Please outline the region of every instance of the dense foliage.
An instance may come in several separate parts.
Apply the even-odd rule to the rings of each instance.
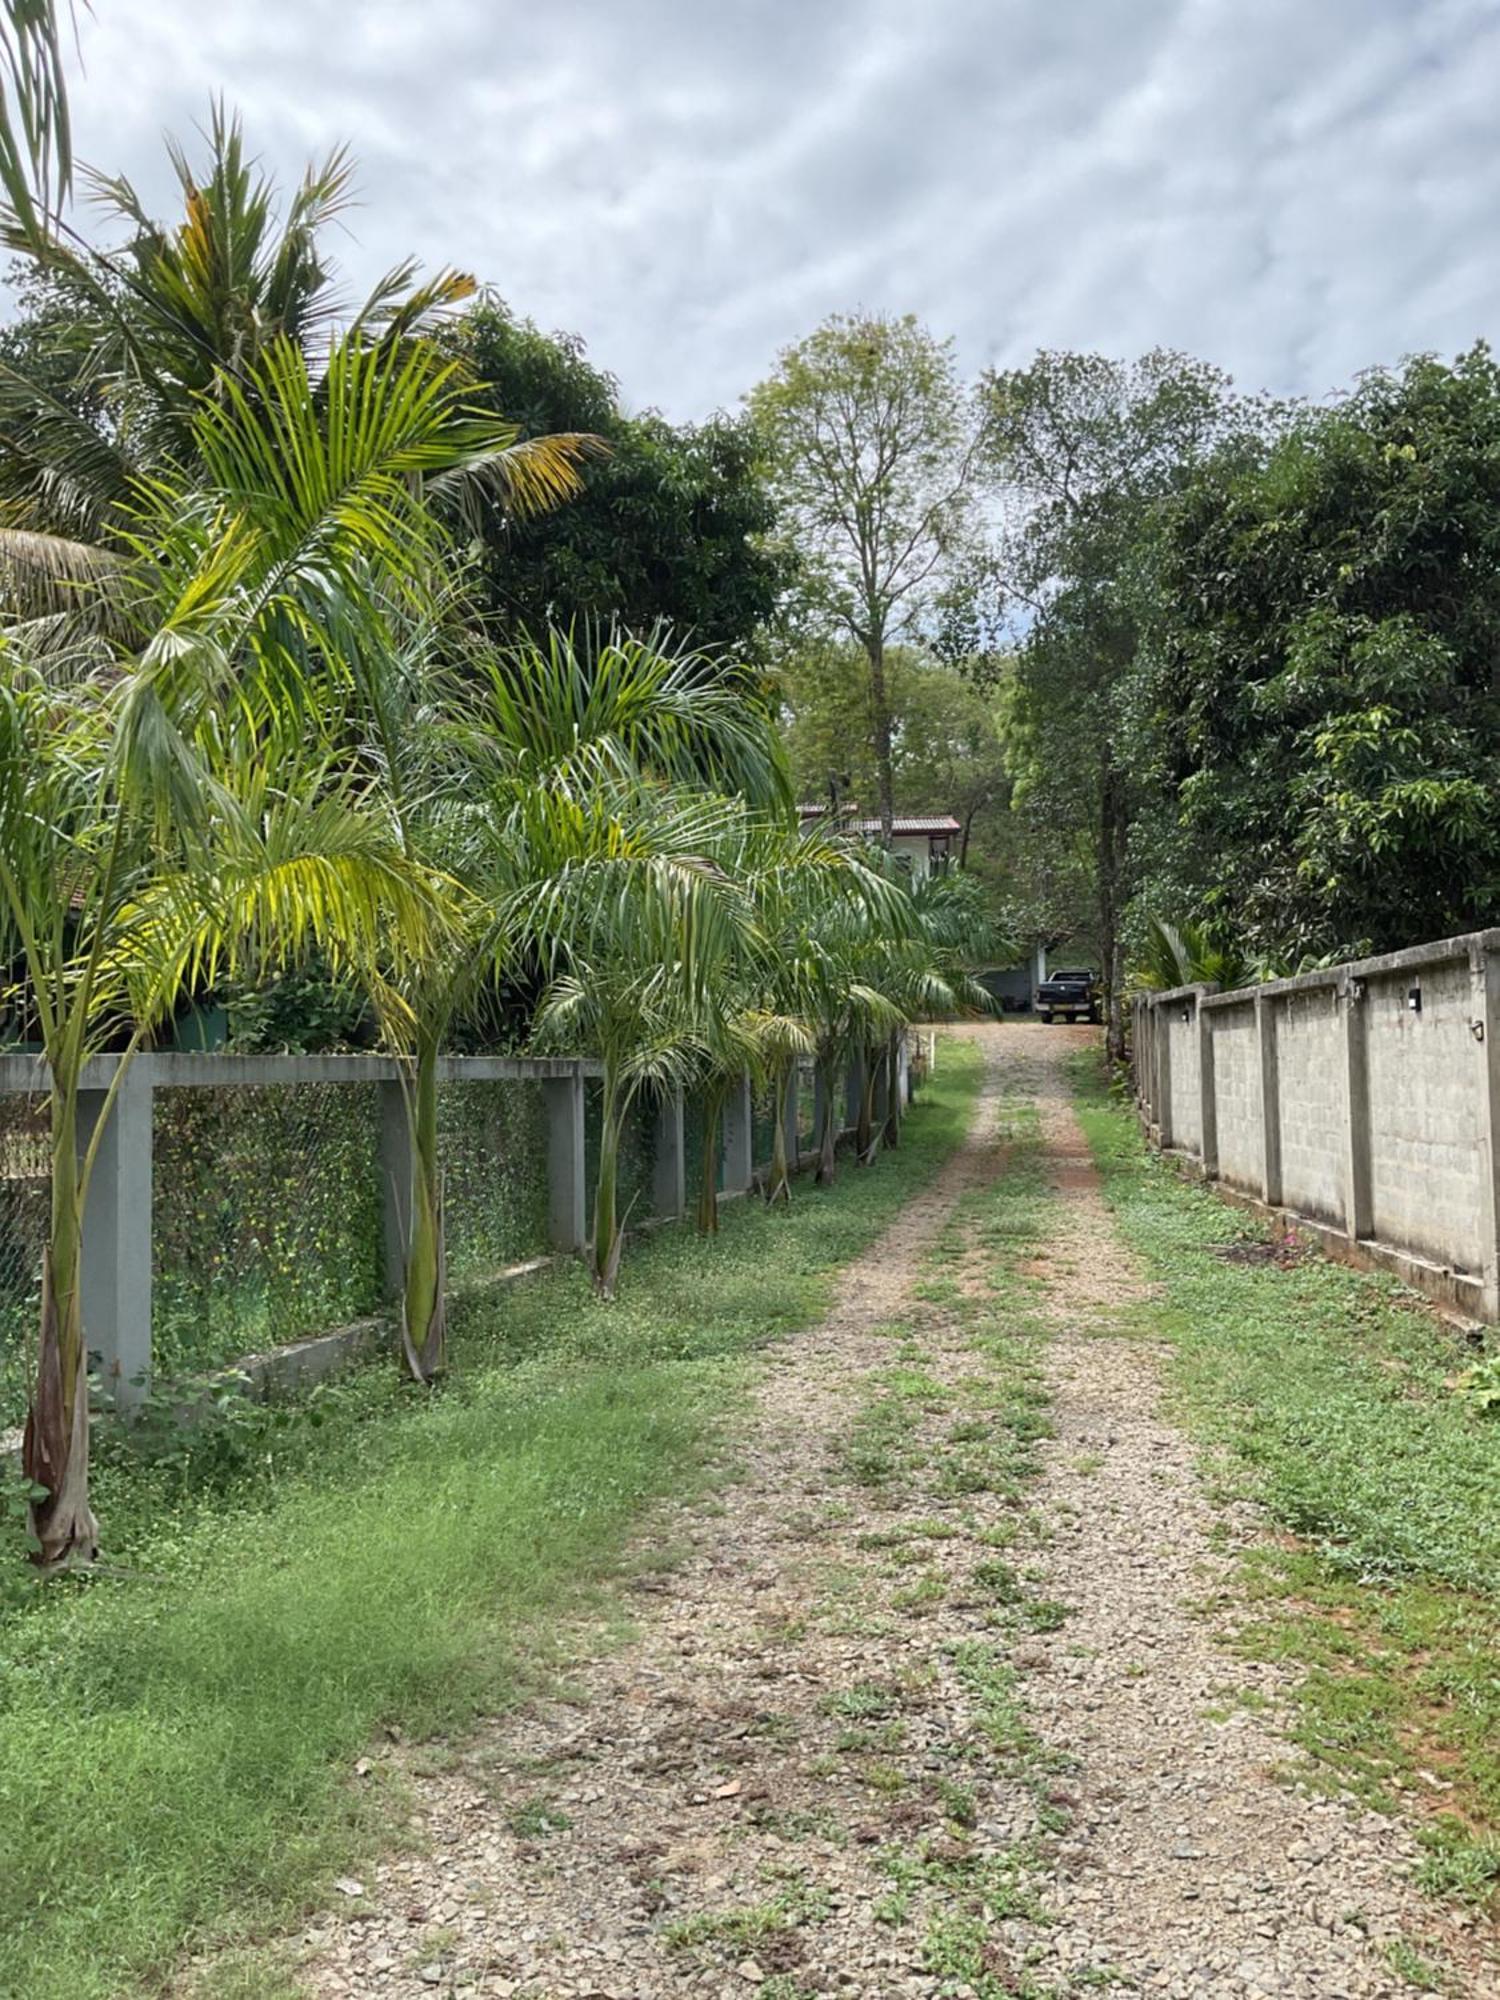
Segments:
[[[577,338],[543,333],[490,299],[471,308],[449,337],[482,385],[481,400],[519,426],[523,437],[578,431],[602,438],[608,455],[590,465],[583,491],[568,509],[518,522],[493,502],[481,511],[481,602],[495,623],[514,632],[582,619],[612,620],[637,633],[663,624],[698,646],[727,648],[742,659],[756,650],[792,568],[789,555],[769,543],[775,518],[745,423],[725,416],[676,427],[655,413],[628,415],[620,406],[617,383],[589,362]]]
[[[1500,863],[1500,371],[1483,346],[1448,366],[1430,358],[1367,376],[1345,401],[1298,415],[1280,435],[1208,459],[1164,520],[1156,556],[1157,616],[1144,680],[1142,721],[1161,798],[1150,856],[1157,897],[1200,908],[1216,932],[1282,956],[1387,949],[1494,921]]]

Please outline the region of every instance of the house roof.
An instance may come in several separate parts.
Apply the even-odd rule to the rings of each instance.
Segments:
[[[892,835],[940,835],[962,833],[961,823],[950,815],[896,815],[892,822]],[[860,833],[879,835],[882,823],[877,817],[852,821],[852,828]]]
[[[918,836],[958,834],[962,832],[961,823],[951,815],[896,815],[892,822],[892,835]],[[864,835],[880,835],[881,823],[878,817],[852,817],[839,822],[844,829]],[[797,808],[800,820],[806,821],[828,817],[828,807],[823,804],[801,803]]]

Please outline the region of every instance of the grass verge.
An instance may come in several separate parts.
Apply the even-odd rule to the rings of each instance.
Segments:
[[[1451,1391],[1452,1378],[1476,1357],[1459,1333],[1387,1278],[1350,1271],[1311,1252],[1286,1263],[1245,1259],[1245,1246],[1265,1240],[1263,1228],[1147,1154],[1131,1110],[1112,1096],[1091,1054],[1075,1070],[1079,1112],[1121,1228],[1161,1293],[1134,1311],[1137,1329],[1173,1342],[1172,1383],[1185,1421],[1224,1456],[1288,1533],[1247,1557],[1245,1578],[1261,1612],[1242,1640],[1246,1648],[1302,1667],[1293,1736],[1326,1781],[1388,1811],[1398,1805],[1420,1818],[1428,1887],[1496,1908],[1500,1886],[1500,1424]]]
[[[116,2000],[157,1990],[181,1957],[290,1922],[400,1822],[400,1805],[373,1771],[351,1783],[353,1762],[382,1728],[418,1736],[453,1729],[516,1698],[536,1671],[543,1626],[584,1607],[651,1499],[699,1486],[754,1349],[815,1321],[841,1265],[863,1248],[959,1141],[978,1081],[978,1054],[952,1043],[899,1152],[821,1192],[803,1184],[788,1212],[736,1203],[716,1241],[665,1230],[633,1249],[616,1306],[600,1306],[575,1270],[467,1302],[455,1334],[453,1379],[436,1395],[412,1392],[385,1366],[363,1369],[299,1404],[233,1404],[193,1435],[159,1427],[104,1446],[96,1488],[112,1554],[107,1574],[37,1591],[15,1567],[0,1583],[0,1801],[7,1855],[0,1877],[0,1993],[38,2000]]]

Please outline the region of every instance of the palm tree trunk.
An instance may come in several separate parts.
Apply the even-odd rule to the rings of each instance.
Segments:
[[[766,1189],[766,1203],[790,1202],[791,1190],[786,1110],[793,1071],[793,1062],[786,1062],[772,1067],[770,1080],[774,1103],[773,1146],[770,1173]]]
[[[429,1384],[446,1366],[445,1236],[438,1148],[437,1073],[439,1050],[436,1038],[419,1039],[414,1076],[407,1082],[406,1097],[412,1152],[412,1207],[403,1296],[402,1345],[404,1360],[415,1381]]]
[[[620,1140],[629,1100],[622,1102],[615,1077],[606,1066],[602,1089],[600,1142],[595,1194],[594,1231],[591,1249],[591,1276],[595,1288],[604,1299],[613,1300],[624,1241],[624,1229],[618,1213],[618,1169]]]
[[[903,1112],[900,1088],[900,1043],[902,1031],[898,1030],[889,1037],[885,1054],[885,1070],[887,1086],[886,1114],[883,1137],[885,1147],[893,1149],[899,1146]]]
[[[51,1109],[51,1218],[44,1254],[36,1379],[23,1437],[22,1464],[25,1476],[46,1494],[31,1501],[27,1514],[33,1561],[44,1570],[93,1559],[97,1549],[97,1523],[89,1505],[89,1422],[87,1370],[81,1304],[82,1201],[77,1142],[78,1069],[64,1060],[61,1073],[54,1067]]]
[[[726,1092],[723,1086],[713,1086],[706,1091],[703,1101],[703,1141],[697,1214],[697,1229],[699,1234],[715,1234],[719,1228],[718,1183],[719,1169],[720,1131]]]
[[[822,1116],[819,1137],[819,1155],[815,1178],[817,1185],[832,1186],[835,1180],[839,1116],[835,1099],[836,1077],[836,1063],[831,1059],[819,1063],[818,1072],[821,1089]]]

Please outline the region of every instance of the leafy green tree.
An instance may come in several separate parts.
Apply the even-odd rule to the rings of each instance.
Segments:
[[[1050,794],[1065,826],[1086,828],[1111,1048],[1123,1053],[1123,921],[1132,884],[1130,841],[1141,798],[1134,756],[1127,747],[1133,685],[1139,665],[1146,603],[1142,566],[1156,507],[1228,433],[1250,421],[1220,371],[1176,353],[1156,350],[1129,365],[1096,355],[1042,352],[1024,369],[990,373],[983,381],[986,463],[1003,499],[1004,533],[966,599],[962,641],[982,678],[993,670],[993,635],[1012,624],[1017,635],[1012,754],[1018,778]]]
[[[896,318],[836,315],[779,357],[775,372],[750,393],[748,404],[764,453],[783,533],[799,560],[788,608],[799,629],[814,637],[852,639],[867,660],[876,808],[888,847],[896,795],[895,713],[887,664],[891,647],[919,630],[970,537],[977,436],[971,400],[958,377],[951,342],[939,342],[911,316]]]
[[[891,721],[894,809],[899,813],[952,813],[962,824],[956,860],[962,868],[993,847],[1012,786],[995,693],[914,647],[891,647],[886,662]],[[871,676],[866,656],[850,643],[796,647],[781,669],[788,755],[799,800],[826,802],[831,782],[842,803],[868,801],[878,793],[872,729],[859,728],[872,716]]]
[[[1172,510],[1157,553],[1151,675],[1141,710],[1143,760],[1163,803],[1148,830],[1146,902],[1158,910],[1202,916],[1214,941],[1282,961],[1388,949],[1494,921],[1500,886],[1500,469],[1500,368],[1483,345],[1448,365],[1427,357],[1367,377],[1333,407],[1307,411],[1257,450],[1225,449],[1206,461]]]
[[[655,413],[626,414],[614,379],[592,365],[576,337],[546,334],[486,297],[454,324],[447,337],[476,379],[483,402],[516,423],[523,439],[557,433],[587,433],[605,440],[609,455],[589,466],[583,491],[564,513],[519,521],[500,503],[481,510],[481,600],[502,635],[580,621],[609,622],[642,635],[662,625],[696,648],[724,648],[733,659],[754,659],[789,573],[788,557],[770,544],[775,516],[747,424],[718,415],[702,424],[674,426]]]

